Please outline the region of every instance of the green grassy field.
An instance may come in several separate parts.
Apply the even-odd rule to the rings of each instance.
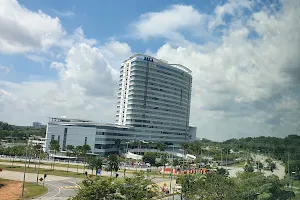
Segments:
[[[59,176],[70,177],[81,178],[85,178],[85,175],[81,173],[71,172],[66,173],[68,172],[62,170],[44,169],[40,168],[39,173],[42,174],[54,175]],[[6,165],[0,164],[0,168],[4,169],[2,170],[13,171],[22,172],[24,171],[24,167],[22,166],[15,166],[11,167],[10,165]],[[32,167],[27,167],[26,170],[27,173],[36,173],[37,171]]]
[[[55,163],[55,166],[64,167],[68,168],[67,167],[68,165],[67,163],[65,164],[59,163]],[[12,161],[8,159],[0,159],[0,163],[3,162],[9,162],[11,163]],[[77,165],[75,164],[71,164],[70,162],[69,167],[70,168],[77,168]],[[45,163],[41,162],[40,164],[42,165],[46,165],[47,166],[51,165],[51,163]],[[78,165],[78,169],[82,169],[85,167],[82,165]],[[14,161],[14,163],[25,163],[22,161]],[[35,165],[35,163],[33,162],[31,162],[30,165]],[[38,161],[36,164],[38,165]]]

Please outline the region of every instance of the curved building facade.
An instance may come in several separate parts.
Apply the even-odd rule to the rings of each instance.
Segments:
[[[162,142],[177,141],[174,143],[180,143],[188,140],[191,94],[192,78],[191,71],[187,68],[178,64],[170,64],[165,61],[149,56],[141,54],[135,54],[123,62],[120,71],[120,76],[117,111],[116,118],[116,124],[121,125],[131,126],[142,129],[149,134],[150,139],[161,140]]]

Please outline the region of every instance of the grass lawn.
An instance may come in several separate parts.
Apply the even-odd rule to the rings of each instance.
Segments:
[[[245,161],[241,162],[235,164],[230,166],[240,167],[244,167],[245,163]]]
[[[40,185],[37,185],[33,183],[25,183],[25,195],[24,193],[25,198],[32,198],[38,196],[40,196],[46,193],[48,190],[47,188]]]
[[[55,166],[64,167],[66,167],[67,169],[68,164],[66,163],[67,164],[59,163],[55,163]],[[77,164],[70,163],[69,166],[69,168],[77,168]],[[0,163],[3,162],[9,162],[11,163],[12,161],[8,159],[0,159]],[[51,165],[50,161],[48,164],[48,162],[46,163],[41,162],[40,164],[42,165],[49,166]],[[84,166],[79,164],[78,167],[78,169],[83,169],[84,167]],[[25,163],[22,161],[14,161],[14,163]],[[35,163],[31,161],[30,165],[35,165]],[[38,161],[36,164],[38,165]],[[27,162],[28,164],[28,161]]]
[[[299,187],[300,189],[300,180],[293,180],[293,186],[295,187]]]
[[[20,181],[15,181],[6,179],[2,179],[0,178],[0,194],[3,198],[14,199],[20,199],[22,191],[22,182]],[[48,190],[47,188],[40,185],[37,185],[33,183],[25,183],[24,197],[27,199],[29,199],[35,197],[40,196],[46,193]],[[2,191],[1,189],[2,187],[3,189]]]
[[[52,175],[68,177],[83,178],[85,178],[85,175],[81,173],[71,172],[66,173],[68,172],[62,170],[44,169],[40,168],[39,173],[42,174]],[[23,172],[24,170],[24,166],[15,166],[11,167],[10,165],[4,165],[0,164],[0,168],[4,169],[2,170],[12,171]],[[26,170],[27,173],[37,173],[37,171],[32,167],[27,167]]]

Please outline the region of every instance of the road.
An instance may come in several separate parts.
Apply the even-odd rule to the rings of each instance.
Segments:
[[[273,174],[277,176],[281,179],[284,179],[285,173],[285,168],[280,161],[274,161],[276,162],[276,166],[277,168],[272,172],[267,170],[263,170],[260,172],[262,172],[267,176],[271,175]],[[242,172],[245,170],[241,167],[235,167],[229,166],[231,167],[223,167],[229,171],[229,176],[232,177],[236,177],[236,175],[238,172]],[[258,160],[264,164],[266,164],[265,161],[267,157],[260,155],[253,155],[254,159],[257,160]]]
[[[78,190],[81,187],[71,180],[64,180],[62,181],[46,181],[45,185],[48,189],[48,193],[40,197],[33,199],[36,200],[65,200],[76,195]]]
[[[76,195],[80,187],[77,183],[82,182],[83,179],[77,178],[66,177],[50,175],[47,175],[44,185],[48,188],[48,192],[44,195],[34,199],[37,200],[67,200],[68,198]],[[0,174],[0,178],[8,179],[13,180],[19,181],[23,181],[23,177],[24,173],[23,172],[19,172],[9,171],[3,170]],[[159,177],[157,177],[152,180],[159,185],[164,185],[162,184],[166,183],[169,185],[170,181],[170,179]],[[26,182],[36,182],[37,175],[34,173],[26,173]],[[110,172],[103,172],[104,175],[109,176],[110,176]],[[57,169],[63,168],[64,171],[66,167],[57,167]],[[134,174],[131,174],[127,173],[126,176],[131,176]],[[124,175],[120,173],[119,177],[123,176]],[[44,177],[41,174],[39,178]],[[16,166],[20,163],[15,163]],[[49,167],[50,169],[50,166],[42,166],[45,167]],[[39,182],[40,185],[42,185],[42,182]],[[74,172],[77,169],[73,169]],[[173,181],[172,185],[175,182]],[[72,171],[71,168],[70,171]],[[20,164],[23,166],[21,163]]]
[[[48,189],[48,193],[34,200],[65,200],[72,196],[75,196],[80,186],[75,183],[81,182],[84,179],[48,175],[45,182],[45,185]],[[23,179],[23,172],[2,171],[0,174],[0,177],[3,178],[22,181]],[[277,161],[277,169],[275,169],[273,173],[269,171],[263,171],[267,176],[272,174],[276,175],[281,179],[283,179],[285,175],[285,167]],[[166,178],[159,177],[154,179],[154,182],[158,184],[161,188],[165,183],[169,189],[170,184],[170,180],[166,174]],[[229,170],[230,177],[235,177],[237,172],[241,172],[244,171],[242,167],[225,167]],[[26,182],[36,182],[36,174],[27,173],[26,178]],[[55,166],[55,170],[66,170],[66,167]],[[110,172],[102,171],[101,176],[110,176]],[[41,165],[40,168],[48,169],[51,167],[48,165]],[[69,168],[69,171],[77,172],[77,168]],[[24,166],[24,164],[20,163],[15,163],[14,166]],[[2,162],[0,164],[11,165],[11,162]],[[256,158],[264,162],[265,158],[263,157]],[[173,179],[171,186],[172,189],[175,185],[175,182]],[[123,173],[119,171],[119,177],[123,177]],[[180,199],[180,195],[175,195],[175,199]],[[132,173],[126,173],[126,176],[132,176]],[[90,174],[93,172],[90,170],[85,170]],[[79,172],[83,172],[83,169],[79,169]],[[172,199],[172,197],[169,197],[165,199]]]
[[[44,186],[48,188],[48,192],[44,195],[38,198],[35,198],[35,200],[67,200],[68,198],[76,195],[78,190],[80,187],[77,183],[82,181],[84,179],[57,176],[49,175],[48,175],[45,181],[45,182]],[[2,171],[0,174],[0,178],[8,179],[12,180],[21,181],[23,180],[23,172]],[[36,174],[31,173],[27,173],[26,176],[26,182],[36,182]],[[42,182],[39,182],[40,185],[42,185]]]

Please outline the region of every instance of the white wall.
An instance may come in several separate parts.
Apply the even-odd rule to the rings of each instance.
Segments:
[[[47,128],[46,139],[47,137],[46,144],[46,150],[48,153],[49,149],[49,145],[51,140],[52,135],[54,135],[54,139],[56,140],[58,139],[58,135],[60,135],[60,146],[62,150],[64,134],[64,129],[67,128],[67,134],[66,145],[80,146],[84,145],[85,139],[86,136],[87,138],[87,144],[91,146],[91,151],[94,152],[95,141],[96,129],[95,127],[88,127],[68,126],[54,125],[48,124]]]

